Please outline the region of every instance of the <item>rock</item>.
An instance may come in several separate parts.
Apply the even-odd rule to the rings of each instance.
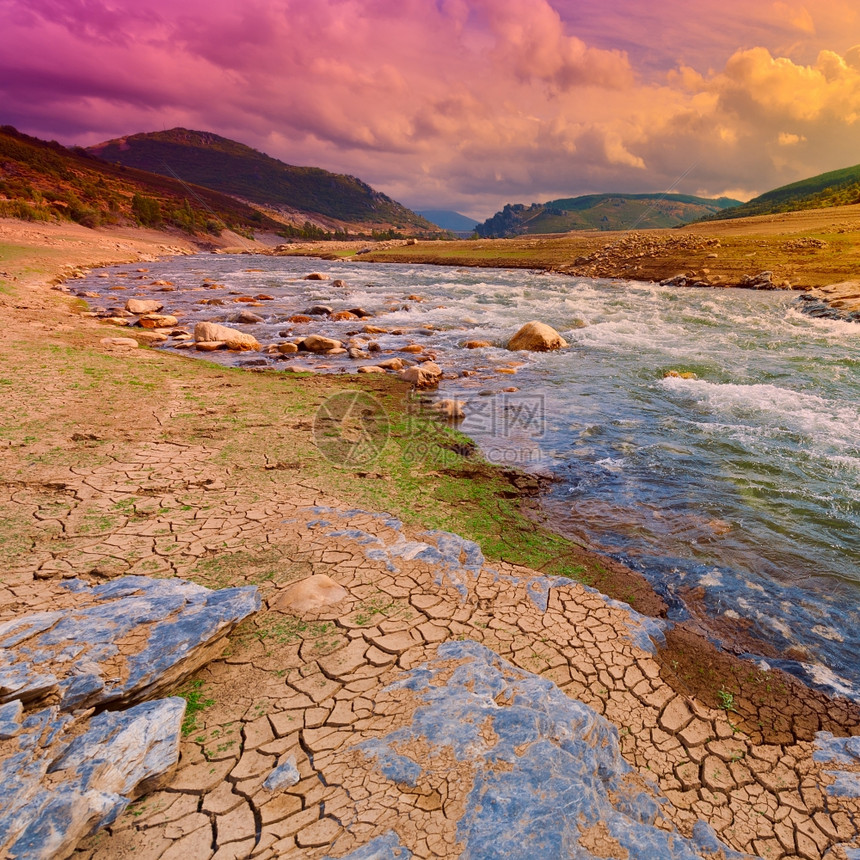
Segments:
[[[24,722],[14,753],[0,764],[3,819],[0,825],[0,852],[5,856],[24,858],[63,858],[71,854],[81,838],[113,821],[131,801],[144,792],[162,788],[171,778],[179,758],[180,730],[187,702],[177,697],[141,704],[121,712],[105,711],[90,720],[84,731],[68,743],[75,720],[52,707],[33,714]],[[43,732],[50,739],[46,748],[41,747]]]
[[[222,341],[199,341],[194,344],[195,348],[199,351],[209,352],[227,348],[226,342]]]
[[[688,371],[669,370],[664,373],[664,378],[679,378],[687,380],[695,380],[699,378],[694,372]]]
[[[405,365],[403,360],[396,357],[377,362],[377,366],[386,370],[399,371],[403,369]]]
[[[270,608],[284,612],[307,612],[338,603],[348,596],[348,591],[325,574],[316,574],[292,585],[276,598]]]
[[[346,288],[347,286],[346,282],[341,279],[336,279],[332,281],[332,287],[339,288]]]
[[[306,280],[322,281],[330,279],[328,275],[316,272],[315,273],[311,273],[303,277]]]
[[[367,352],[377,352],[381,351],[381,347],[379,343],[373,341],[367,344]]]
[[[362,328],[362,332],[369,334],[382,334],[387,333],[387,329],[381,327],[367,324]]]
[[[31,706],[56,695],[62,709],[114,705],[161,694],[221,651],[227,635],[239,621],[259,608],[261,602],[255,586],[214,591],[180,579],[154,579],[130,575],[90,589],[79,580],[70,580],[67,587],[76,592],[76,608],[23,616],[0,625],[0,703],[18,699]],[[133,632],[143,640],[138,649],[130,651],[119,644]],[[75,661],[60,659],[69,642],[75,642]]]
[[[129,320],[121,317],[105,317],[98,320],[99,324],[104,324],[124,327],[130,325]]]
[[[183,698],[138,702],[161,695],[222,652],[228,634],[239,622],[261,606],[255,586],[212,591],[185,580],[131,576],[91,588],[77,579],[63,583],[71,595],[57,601],[63,608],[20,616],[0,625],[0,728],[5,739],[0,762],[0,857],[49,858],[69,856],[80,838],[112,821],[137,795],[160,787],[169,780],[178,761],[180,729],[186,706]],[[102,712],[91,718],[93,708]]]
[[[764,271],[754,275],[744,275],[740,280],[739,285],[748,288],[753,289],[770,290],[779,288],[773,282],[773,271]]]
[[[400,352],[416,354],[423,352],[425,350],[422,346],[415,344],[410,344],[399,349]]]
[[[299,351],[298,345],[294,343],[290,342],[286,342],[277,345],[277,351],[281,354],[293,354]]]
[[[165,342],[168,340],[168,336],[165,332],[148,329],[135,330],[135,339],[142,344],[160,344]]]
[[[465,418],[464,408],[466,402],[454,399],[444,399],[432,403],[432,409],[450,420],[459,420]]]
[[[296,765],[296,761],[295,756],[290,756],[287,760],[275,768],[269,775],[263,783],[263,788],[269,791],[276,791],[290,787],[298,783],[300,779],[300,775]]]
[[[405,244],[408,246],[412,246],[417,244],[417,240],[413,237],[411,237],[407,239]]]
[[[374,365],[365,365],[357,368],[357,372],[363,374],[367,374],[378,373],[385,374],[386,370],[380,366]]]
[[[349,357],[354,360],[359,360],[366,359],[370,356],[366,352],[357,347],[349,347],[347,350]]]
[[[304,314],[296,314],[288,318],[288,322],[297,323],[307,323],[311,322],[311,317]]]
[[[114,337],[106,337],[100,339],[100,343],[105,346],[123,348],[138,348],[138,342],[134,338]]]
[[[531,321],[520,328],[508,343],[508,350],[548,351],[566,347],[569,345],[554,328],[538,321]]]
[[[417,389],[429,389],[437,387],[442,375],[441,369],[436,363],[432,362],[426,362],[418,366],[406,368],[399,373],[401,379],[412,384]]]
[[[344,348],[342,342],[337,340],[319,335],[310,335],[301,341],[298,348],[315,353],[325,353],[331,350]]]
[[[230,322],[249,324],[256,324],[264,321],[263,317],[248,310],[244,310],[230,317]]]
[[[367,311],[360,307],[359,307],[349,309],[349,312],[353,314],[359,318],[369,318],[375,315]]]
[[[489,342],[481,340],[469,340],[462,343],[461,347],[468,349],[472,349],[487,348],[493,345]]]
[[[304,312],[304,314],[314,316],[316,315],[321,316],[327,316],[332,314],[333,310],[331,307],[322,305],[315,305]]]
[[[551,681],[516,667],[477,642],[447,642],[439,646],[435,659],[412,669],[377,697],[377,705],[390,710],[397,701],[397,723],[378,737],[361,742],[355,747],[374,762],[380,789],[429,800],[427,790],[448,780],[454,767],[466,782],[459,790],[464,799],[455,817],[459,857],[517,860],[570,857],[628,857],[634,860],[689,860],[706,857],[742,860],[742,855],[719,843],[710,827],[698,821],[689,839],[672,827],[661,812],[662,797],[656,782],[645,779],[622,757],[617,728],[590,707],[566,695]],[[392,832],[360,846],[345,856],[344,860],[364,860],[410,856]]]
[[[139,317],[138,323],[141,327],[149,329],[158,328],[165,328],[178,325],[178,319],[173,315],[150,314],[146,314]]]
[[[359,318],[356,315],[349,311],[344,310],[333,313],[331,317],[333,321],[340,321],[355,320]]]
[[[223,341],[228,349],[239,350],[259,350],[260,344],[252,335],[221,325],[209,322],[199,322],[194,329],[194,338],[196,342]]]
[[[137,315],[156,313],[163,309],[163,303],[156,300],[144,300],[131,298],[126,301],[125,309],[132,314]]]

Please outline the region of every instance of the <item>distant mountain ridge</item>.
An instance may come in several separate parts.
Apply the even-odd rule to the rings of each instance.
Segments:
[[[467,217],[456,211],[450,210],[426,209],[428,210],[416,210],[418,214],[442,228],[454,232],[472,232],[475,228],[478,220]]]
[[[243,144],[209,132],[175,128],[167,131],[133,134],[89,147],[87,151],[106,161],[182,179],[273,210],[323,219],[321,223],[333,226],[354,224],[382,230],[391,229],[413,232],[440,232],[435,225],[355,177],[331,172],[315,167],[299,167],[287,164]]]
[[[860,203],[860,164],[855,166],[832,171],[780,187],[765,193],[733,209],[711,215],[703,220],[717,220],[747,217],[810,209],[815,209]]]
[[[616,194],[608,193],[558,199],[541,204],[508,204],[499,212],[477,227],[478,234],[485,238],[499,238],[527,234],[561,233],[576,230],[614,230],[660,228],[673,227],[692,222],[732,207],[739,206],[740,202],[727,197],[712,199],[680,194]]]

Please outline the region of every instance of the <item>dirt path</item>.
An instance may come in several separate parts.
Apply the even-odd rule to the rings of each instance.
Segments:
[[[844,857],[837,843],[860,845],[860,799],[832,792],[833,771],[858,771],[858,765],[815,760],[814,733],[860,734],[857,709],[811,693],[799,684],[728,657],[719,663],[705,645],[679,633],[658,653],[641,634],[650,623],[571,579],[548,582],[527,565],[483,557],[475,543],[426,531],[423,522],[480,538],[488,555],[493,527],[513,546],[516,527],[537,544],[547,540],[524,518],[518,521],[488,476],[476,502],[458,478],[403,464],[396,450],[370,473],[337,470],[321,456],[312,439],[313,414],[326,397],[357,385],[350,379],[236,371],[149,350],[111,348],[100,341],[109,330],[70,312],[68,299],[44,286],[73,248],[71,263],[113,261],[159,250],[150,238],[131,248],[87,247],[86,237],[36,233],[22,232],[4,246],[1,268],[19,279],[0,283],[4,332],[0,345],[0,566],[0,620],[50,607],[65,578],[99,581],[124,574],[184,577],[215,588],[255,583],[261,590],[266,608],[233,635],[229,652],[197,675],[184,692],[191,704],[179,771],[168,789],[143,799],[77,851],[80,858],[337,857],[392,829],[416,857],[459,857],[456,819],[467,803],[469,775],[441,765],[428,750],[409,750],[428,765],[423,779],[410,787],[385,779],[357,746],[383,737],[410,718],[402,700],[384,691],[403,671],[433,658],[441,642],[473,639],[521,669],[553,681],[565,694],[588,704],[617,727],[621,749],[643,791],[666,795],[659,826],[689,836],[700,817],[730,846],[768,858]],[[278,605],[287,587],[311,574],[327,574],[348,594],[334,607],[300,613]],[[293,758],[298,781],[279,792],[262,785],[274,766]],[[362,383],[395,413],[405,391],[389,379]],[[598,564],[582,553],[582,565]]]

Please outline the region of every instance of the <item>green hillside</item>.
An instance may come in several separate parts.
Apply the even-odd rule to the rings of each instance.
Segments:
[[[792,211],[823,208],[860,203],[860,164],[855,166],[825,173],[772,190],[736,208],[712,215],[703,220],[718,220],[780,213]]]
[[[574,230],[619,230],[675,227],[739,205],[739,201],[727,198],[711,199],[679,194],[596,194],[555,200],[542,204],[509,204],[477,228],[478,234],[485,238],[497,238],[528,234],[564,233]]]
[[[0,126],[0,216],[20,218],[26,220],[71,220],[92,228],[114,224],[137,224],[150,227],[174,227],[189,233],[219,233],[226,227],[249,236],[256,230],[282,230],[284,225],[269,218],[252,207],[224,194],[183,184],[175,180],[104,162],[79,149],[69,150],[55,142],[46,142],[23,134],[10,126]]]
[[[332,173],[319,168],[288,165],[240,143],[211,133],[177,128],[168,131],[136,134],[89,147],[89,152],[107,161],[183,179],[262,206],[332,219],[343,223],[428,233],[439,232],[437,227],[355,177]]]

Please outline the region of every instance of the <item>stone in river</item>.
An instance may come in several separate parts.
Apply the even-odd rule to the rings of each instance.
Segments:
[[[319,335],[310,335],[302,340],[299,345],[301,349],[315,353],[325,353],[335,349],[340,349],[344,346],[341,341]]]
[[[527,323],[518,330],[508,343],[508,350],[549,351],[567,347],[568,344],[555,329],[546,324],[536,321],[532,321]]]
[[[260,343],[251,335],[219,324],[208,322],[201,322],[196,324],[194,331],[195,342],[204,342],[221,341],[225,343],[228,349],[239,350],[260,350]]]
[[[320,281],[329,279],[328,275],[320,273],[310,273],[303,278],[306,280],[313,280]]]
[[[417,389],[428,389],[437,387],[442,375],[442,370],[437,364],[432,362],[426,362],[418,366],[406,368],[399,373],[401,379],[412,384]]]
[[[248,310],[244,310],[230,317],[230,321],[232,322],[248,324],[253,324],[260,323],[264,321],[263,317]]]
[[[146,314],[140,316],[138,322],[141,327],[150,329],[155,328],[165,328],[178,325],[178,319],[172,315],[165,315],[152,313]]]
[[[146,300],[129,298],[125,305],[125,309],[131,313],[137,315],[153,313],[157,313],[163,309],[163,303],[156,300]]]

